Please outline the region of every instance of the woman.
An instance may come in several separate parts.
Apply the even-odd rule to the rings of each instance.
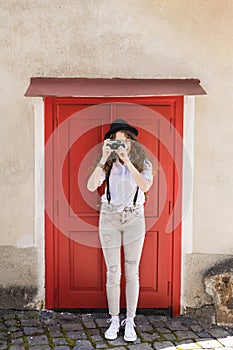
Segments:
[[[126,295],[127,317],[122,323],[125,327],[125,332],[124,337],[125,341],[135,341],[137,337],[135,330],[134,317],[135,317],[139,293],[139,279],[138,274],[139,266],[145,235],[145,223],[144,210],[145,194],[153,183],[152,164],[146,157],[145,151],[137,140],[138,130],[128,124],[125,120],[119,119],[111,123],[110,130],[106,133],[102,151],[102,155],[88,181],[87,187],[91,191],[95,191],[105,181],[105,191],[101,198],[101,208],[99,224],[99,233],[107,270],[107,281],[106,285],[109,313],[111,315],[110,326],[105,333],[105,338],[111,340],[116,339],[119,331],[120,325],[119,315],[120,309],[120,290],[121,268],[121,244],[124,248],[125,273],[126,277]]]

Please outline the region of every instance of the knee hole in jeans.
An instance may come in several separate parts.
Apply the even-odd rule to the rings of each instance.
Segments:
[[[119,270],[117,265],[113,265],[108,267],[107,276],[107,286],[109,287],[113,287],[120,284],[121,274],[120,270]]]

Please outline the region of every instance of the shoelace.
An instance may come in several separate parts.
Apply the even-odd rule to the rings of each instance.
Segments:
[[[118,323],[118,319],[109,318],[108,320],[107,318],[107,322],[108,324],[112,323],[116,323],[117,324]]]
[[[121,322],[121,326],[126,326],[126,323],[130,322],[130,324],[131,322],[134,327],[136,326],[134,322],[134,321],[129,320],[125,319]]]

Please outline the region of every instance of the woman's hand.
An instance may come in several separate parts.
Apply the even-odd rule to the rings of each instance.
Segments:
[[[108,145],[109,141],[109,139],[106,139],[104,142],[102,149],[102,159],[106,160],[105,161],[106,163],[106,161],[112,152],[112,150],[110,146]]]
[[[130,161],[129,160],[128,153],[126,148],[122,146],[120,146],[116,151],[116,152],[121,160],[124,162]]]

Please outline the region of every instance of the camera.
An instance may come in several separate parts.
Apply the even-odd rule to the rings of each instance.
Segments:
[[[113,150],[117,150],[120,146],[121,148],[121,146],[125,148],[125,143],[123,141],[119,140],[110,140],[108,144],[107,142],[107,146],[111,146],[109,147]]]

